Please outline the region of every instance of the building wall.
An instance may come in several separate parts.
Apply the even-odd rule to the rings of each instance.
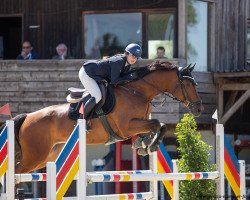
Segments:
[[[83,60],[77,60],[55,61],[48,60],[36,61],[11,61],[0,61],[0,106],[6,103],[10,103],[12,111],[14,116],[21,113],[29,113],[48,106],[56,104],[65,103],[65,98],[67,94],[67,89],[70,87],[82,87],[78,77],[78,71],[82,65]],[[198,82],[198,90],[201,97],[205,108],[204,113],[196,120],[200,123],[205,124],[211,124],[211,115],[215,109],[215,104],[216,100],[215,95],[215,88],[213,84],[211,73],[204,73],[195,72],[194,76]],[[153,113],[152,117],[156,117],[162,122],[173,124],[178,123],[184,112],[189,112],[180,104],[167,97],[167,103],[161,107],[159,106],[153,109]],[[142,60],[138,66],[144,66],[153,60]],[[164,98],[160,96],[155,99],[154,103],[159,105]],[[171,62],[179,62],[179,60],[174,60]]]
[[[247,59],[246,35],[247,33],[247,16],[250,11],[247,6],[248,0],[242,0],[238,1],[232,0],[218,0],[216,4],[215,11],[215,63],[216,63],[214,71],[221,72],[225,72],[250,70],[246,63]]]

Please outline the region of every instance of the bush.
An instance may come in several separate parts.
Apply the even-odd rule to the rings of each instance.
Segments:
[[[216,170],[216,164],[209,164],[210,151],[212,147],[207,144],[201,140],[201,134],[197,130],[197,125],[194,117],[188,114],[185,114],[180,123],[177,124],[176,130],[177,140],[179,144],[178,150],[180,153],[181,158],[178,161],[178,172],[207,172]],[[216,194],[215,180],[197,180],[195,181],[180,181],[179,189],[180,193],[180,199],[185,200],[215,199]]]

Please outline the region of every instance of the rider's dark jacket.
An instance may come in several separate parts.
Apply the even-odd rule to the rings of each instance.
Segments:
[[[130,65],[126,65],[126,56],[124,55],[116,55],[106,59],[98,61],[94,60],[86,62],[83,66],[85,70],[89,77],[93,78],[94,80],[99,81],[106,80],[109,84],[114,84],[118,83],[121,78],[130,70]]]

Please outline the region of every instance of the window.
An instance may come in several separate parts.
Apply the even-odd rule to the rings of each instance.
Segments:
[[[142,42],[142,29],[141,31],[142,23],[142,13],[113,13],[111,14],[86,14],[84,17],[84,30],[85,36],[84,40],[85,54],[85,58],[90,59],[97,59],[102,58],[106,56],[111,56],[117,53],[123,53],[125,48],[129,43],[134,42],[141,44]]]
[[[165,10],[152,10],[123,13],[105,13],[83,14],[84,28],[84,50],[86,59],[99,59],[107,56],[111,56],[117,53],[122,53],[127,45],[132,42],[142,45],[144,58],[156,58],[156,49],[160,46],[165,47],[165,56],[168,58],[172,58],[176,56],[175,52],[177,44],[176,39],[176,14],[175,9]]]
[[[195,0],[188,0],[188,14],[187,18],[188,22],[187,27],[187,62],[190,63],[196,63],[196,71],[207,71],[208,63],[208,9],[208,4],[209,3]]]
[[[169,59],[173,58],[174,54],[174,46],[175,26],[175,19],[174,21],[175,16],[174,13],[163,13],[161,14],[158,13],[154,14],[149,14],[148,17],[148,58],[152,59],[156,58],[156,51],[159,46],[164,47],[165,51],[165,57]]]

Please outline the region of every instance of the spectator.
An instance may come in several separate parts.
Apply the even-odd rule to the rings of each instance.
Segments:
[[[161,46],[157,48],[157,55],[156,59],[167,59],[167,57],[165,57],[165,48],[162,46]]]
[[[33,51],[33,47],[30,41],[24,41],[22,44],[22,49],[21,54],[18,55],[16,59],[19,60],[27,60],[40,59],[40,58],[39,54]]]
[[[56,48],[57,54],[58,55],[53,56],[52,59],[57,60],[72,59],[74,58],[70,56],[68,56],[67,51],[67,46],[65,44],[61,43],[59,44],[58,44]]]

